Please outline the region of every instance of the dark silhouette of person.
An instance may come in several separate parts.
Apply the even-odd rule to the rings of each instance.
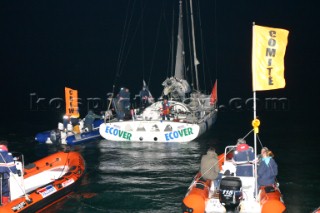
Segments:
[[[94,120],[97,119],[101,119],[101,116],[97,115],[91,110],[89,110],[87,115],[85,116],[84,120],[84,124],[83,128],[88,131],[92,131],[93,127]]]
[[[117,98],[117,117],[120,121],[124,119],[127,113],[128,115],[130,111],[130,93],[128,88],[121,88],[117,96],[118,100]]]

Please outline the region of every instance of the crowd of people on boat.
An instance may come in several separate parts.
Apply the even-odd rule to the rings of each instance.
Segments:
[[[80,134],[79,133],[92,131],[93,127],[93,124],[96,119],[102,119],[102,116],[100,115],[95,114],[92,110],[89,110],[86,116],[85,116],[82,120],[78,114],[77,116],[71,115],[72,116],[65,115],[63,118],[63,129],[59,129],[62,130],[64,130],[72,132],[76,134]]]
[[[133,117],[135,112],[133,110],[130,101],[130,92],[128,88],[127,88],[122,87],[114,100],[113,99],[113,104],[117,117],[119,121],[127,120]],[[139,93],[140,101],[140,110],[142,110],[149,106],[150,104],[154,102],[154,100],[151,94],[145,85],[143,87]],[[169,102],[167,96],[163,96],[162,101],[161,108],[160,108],[162,120],[170,120],[170,115],[172,107]]]
[[[130,95],[130,91],[129,89],[125,87],[121,87],[120,90],[114,99],[112,99],[112,103],[116,116],[119,121],[127,120],[133,117],[134,117],[135,111],[132,109],[136,107],[131,103]],[[139,103],[139,109],[142,110],[144,109],[154,102],[154,99],[146,85],[143,85],[142,89],[140,91],[138,96],[140,100]]]
[[[276,162],[274,159],[274,154],[266,147],[261,148],[261,153],[256,159],[253,148],[248,145],[245,140],[241,138],[242,139],[238,139],[235,149],[230,150],[226,157],[224,154],[218,156],[216,152],[215,153],[215,148],[211,147],[207,150],[207,153],[202,156],[201,161],[200,169],[201,177],[205,180],[211,180],[215,187],[215,190],[219,190],[219,184],[223,175],[234,175],[240,177],[254,177],[254,166],[257,162],[257,179],[258,189],[263,186],[276,186],[276,177],[278,173],[278,167]],[[223,170],[223,160],[228,161],[232,166],[227,169],[225,167]]]

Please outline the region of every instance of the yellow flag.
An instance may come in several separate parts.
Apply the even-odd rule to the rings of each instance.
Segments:
[[[267,27],[255,25],[253,27],[252,59],[252,67],[253,87],[253,91],[269,90],[283,88],[285,87],[284,68],[284,59],[286,48],[288,41],[288,37],[289,31],[284,29]]]
[[[78,91],[70,88],[65,87],[65,93],[66,111],[66,115],[71,116],[69,117],[74,117],[78,118],[79,117],[78,100]]]

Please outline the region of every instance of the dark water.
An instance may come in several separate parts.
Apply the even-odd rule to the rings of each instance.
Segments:
[[[211,144],[216,147],[218,154],[222,152],[226,144],[233,144],[237,138],[245,136],[251,127],[251,114],[241,113],[223,113],[219,114],[217,122],[210,132],[198,140],[187,144],[167,143],[140,143],[114,142],[103,140],[98,140],[85,144],[72,147],[70,148],[81,152],[86,162],[87,172],[82,184],[75,193],[71,195],[51,208],[47,212],[131,212],[181,212],[180,208],[181,202],[192,179],[198,169],[201,156]],[[279,173],[278,177],[288,213],[309,213],[320,205],[320,193],[319,152],[317,148],[319,139],[316,133],[317,127],[307,126],[296,117],[292,117],[285,113],[265,113],[261,118],[260,138],[264,146],[268,146],[275,154],[275,158],[279,166]],[[24,152],[27,163],[66,147],[56,147],[49,145],[38,145],[32,140],[36,130],[29,127],[27,132],[19,134],[12,132],[4,133],[11,143],[9,149]],[[249,135],[247,142],[252,145],[253,136]]]

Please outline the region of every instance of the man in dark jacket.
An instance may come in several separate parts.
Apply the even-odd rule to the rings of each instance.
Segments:
[[[153,98],[150,92],[147,87],[148,86],[143,86],[142,90],[139,92],[140,100],[141,108],[143,109],[147,107],[147,105],[148,107],[151,102],[152,104],[152,100]]]
[[[0,186],[1,204],[3,205],[9,202],[10,202],[10,191],[9,184],[10,172],[15,173],[17,173],[17,170],[13,160],[12,154],[8,152],[8,150],[7,146],[8,142],[0,139],[0,182],[1,182]]]
[[[84,124],[83,128],[88,131],[92,131],[93,127],[94,120],[97,119],[101,119],[101,116],[97,115],[91,110],[89,110],[87,115],[85,116],[84,120]]]
[[[116,106],[117,114],[117,118],[122,121],[130,111],[130,93],[128,88],[121,88],[117,96],[117,102],[116,100],[117,108]]]
[[[236,165],[236,175],[238,176],[242,176],[253,177],[253,164],[255,156],[252,147],[249,147],[245,140],[241,138],[239,140],[238,138],[237,145],[235,153],[234,151],[233,161]]]

